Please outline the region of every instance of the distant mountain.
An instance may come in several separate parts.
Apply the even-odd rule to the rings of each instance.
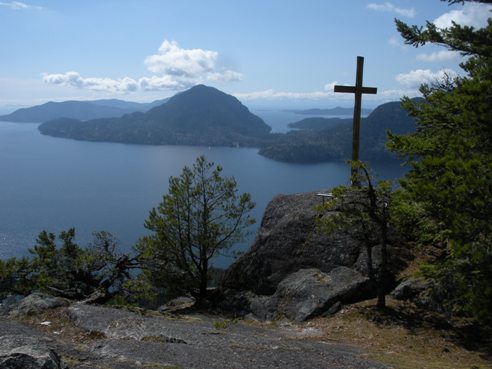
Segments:
[[[144,113],[138,112],[125,115],[120,118],[96,119],[83,122],[79,120],[69,119],[58,119],[46,122],[39,126],[40,132],[47,135],[81,140],[115,142],[143,144],[171,144],[221,146],[257,146],[259,142],[267,136],[271,129],[262,119],[253,114],[233,96],[224,93],[214,88],[202,85],[198,85],[171,98],[164,104],[153,108]]]
[[[352,119],[341,119],[338,126],[330,128],[325,128],[332,119],[316,120],[317,124],[309,124],[304,121],[295,123],[296,127],[309,128],[282,134],[278,134],[266,145],[260,149],[259,153],[264,156],[279,161],[307,163],[337,160],[349,160],[351,156],[352,136]],[[361,160],[374,161],[381,161],[394,159],[393,155],[386,149],[387,131],[399,134],[409,133],[416,129],[415,122],[401,106],[399,102],[390,102],[377,107],[367,118],[363,118],[361,124],[361,133],[360,156]]]
[[[321,109],[317,108],[301,110],[286,110],[286,111],[304,115],[320,116],[324,116],[329,115],[327,116],[353,115],[354,108],[334,107],[336,108]],[[362,108],[361,111],[362,116],[366,116],[371,113],[371,109]]]
[[[81,101],[49,102],[41,105],[19,109],[10,114],[0,116],[0,121],[21,122],[43,122],[49,120],[60,118],[68,118],[82,120],[87,120],[101,118],[118,117],[135,112],[144,112],[152,108],[165,103],[167,99],[161,100],[157,100],[151,103],[139,103],[113,99],[107,100]]]
[[[348,119],[336,118],[329,118],[313,117],[311,118],[307,118],[300,121],[288,124],[288,127],[293,128],[302,129],[317,130],[321,130],[334,127],[352,122],[352,118]]]

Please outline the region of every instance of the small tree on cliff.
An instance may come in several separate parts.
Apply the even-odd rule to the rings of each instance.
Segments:
[[[187,292],[201,301],[206,297],[210,271],[210,261],[222,251],[229,249],[234,243],[240,241],[245,235],[246,228],[255,222],[249,213],[255,205],[248,193],[238,194],[237,184],[234,178],[221,176],[222,168],[202,156],[197,159],[192,168],[185,166],[180,176],[169,178],[169,193],[164,196],[158,207],[151,210],[145,225],[153,234],[143,238],[137,246],[140,256],[140,260],[145,270],[147,277],[154,286],[165,288],[167,296]]]
[[[322,211],[336,212],[335,215],[319,218],[318,225],[327,232],[342,232],[362,243],[366,249],[368,275],[377,292],[377,307],[382,308],[386,307],[386,293],[389,282],[388,263],[388,247],[391,229],[390,222],[391,218],[390,209],[392,196],[391,185],[389,181],[381,181],[375,186],[367,168],[362,162],[358,161],[353,164],[358,169],[355,180],[360,183],[360,187],[339,186],[332,190],[332,198],[321,206]],[[376,273],[373,264],[373,250],[378,245],[381,250],[381,257]]]

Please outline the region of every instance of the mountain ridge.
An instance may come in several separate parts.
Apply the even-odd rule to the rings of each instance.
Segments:
[[[60,102],[56,102],[50,101],[43,104],[25,108],[20,108],[9,114],[0,116],[0,121],[7,121],[20,123],[37,122],[42,122],[54,119],[65,118],[77,119],[82,121],[86,120],[102,118],[118,117],[138,111],[146,111],[154,107],[165,103],[169,99],[156,100],[150,103],[141,103],[115,99],[103,99],[101,100],[93,100],[83,101],[71,100]]]

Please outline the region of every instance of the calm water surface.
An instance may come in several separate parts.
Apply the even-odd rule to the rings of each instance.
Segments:
[[[146,231],[143,224],[151,208],[158,205],[163,194],[167,193],[169,176],[179,175],[184,165],[191,165],[199,155],[204,155],[210,160],[223,166],[225,175],[233,175],[239,184],[240,190],[250,192],[257,205],[253,214],[258,221],[252,230],[256,231],[267,203],[276,195],[323,189],[348,182],[349,168],[343,163],[329,163],[300,165],[275,162],[257,154],[257,149],[177,146],[148,146],[106,143],[94,143],[55,138],[41,135],[37,129],[38,124],[0,123],[0,258],[23,255],[32,247],[39,232],[45,230],[57,233],[70,227],[76,227],[77,239],[82,246],[91,240],[93,231],[104,230],[112,232],[127,251]],[[398,165],[375,167],[381,177],[392,178],[399,176],[403,171]],[[273,126],[275,131],[285,131],[286,123],[269,121],[268,116],[263,116],[266,122]],[[217,265],[226,266],[231,259],[220,259]],[[250,245],[252,237],[237,248],[244,249]]]

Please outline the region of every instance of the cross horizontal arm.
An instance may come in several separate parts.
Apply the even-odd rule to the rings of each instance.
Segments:
[[[349,93],[356,93],[356,88],[355,86],[351,86],[335,85],[334,88],[334,92]],[[377,94],[377,88],[371,87],[362,87],[361,92],[364,94]]]

